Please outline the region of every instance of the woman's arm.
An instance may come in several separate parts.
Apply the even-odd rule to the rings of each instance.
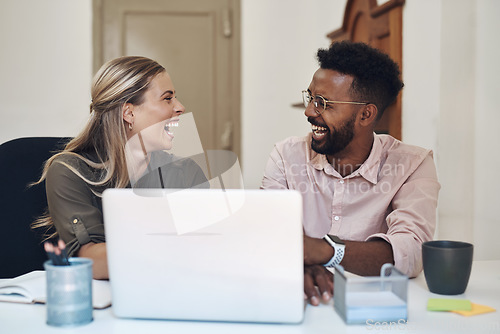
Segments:
[[[82,257],[89,258],[93,260],[93,278],[98,280],[109,279],[107,260],[106,243],[95,243],[91,242],[84,245],[82,245],[78,251],[78,257]]]
[[[55,160],[47,172],[46,187],[48,206],[51,218],[60,238],[65,242],[67,251],[69,256],[82,256],[80,252],[80,248],[86,245],[88,249],[91,245],[97,245],[105,242],[103,219],[100,207],[100,198],[93,194],[88,184],[64,165]],[[78,166],[77,170],[82,170],[88,173],[85,169],[83,164],[78,161],[69,161],[73,165]],[[96,257],[94,268],[99,265]],[[102,252],[101,253],[105,255],[104,245]],[[61,158],[62,161],[67,162]]]

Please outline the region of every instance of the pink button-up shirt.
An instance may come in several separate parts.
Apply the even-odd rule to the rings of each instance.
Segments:
[[[376,238],[384,239],[392,245],[396,268],[412,278],[422,271],[421,244],[426,241],[432,240],[435,228],[438,193],[440,188],[431,151],[418,147],[405,144],[388,135],[374,135],[374,142],[369,156],[366,161],[348,176],[342,177],[327,160],[325,156],[311,150],[311,134],[303,138],[293,137],[276,144],[267,163],[262,184],[263,189],[294,189],[301,192],[303,199],[303,222],[305,234],[312,237],[320,238],[327,234],[336,235],[343,240],[366,241]]]

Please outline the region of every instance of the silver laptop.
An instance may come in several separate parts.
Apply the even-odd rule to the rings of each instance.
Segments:
[[[109,271],[113,300],[113,312],[119,317],[190,320],[293,323],[302,322],[304,310],[302,228],[302,200],[299,192],[288,190],[232,190],[198,189],[175,190],[157,189],[107,189],[103,195],[103,208],[106,236]]]

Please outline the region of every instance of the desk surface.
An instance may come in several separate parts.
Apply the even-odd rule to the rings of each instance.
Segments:
[[[50,333],[115,333],[119,334],[136,333],[254,333],[262,334],[297,333],[362,333],[371,332],[386,333],[386,330],[391,332],[430,333],[500,333],[500,261],[475,261],[473,267],[468,287],[464,294],[456,296],[445,296],[433,294],[428,291],[423,274],[410,280],[408,294],[408,319],[406,323],[388,324],[345,325],[333,308],[333,302],[316,307],[306,305],[304,323],[296,325],[223,323],[150,320],[137,320],[119,319],[114,316],[111,308],[103,310],[94,310],[94,321],[88,325],[64,330],[45,325],[46,310],[44,305],[29,305],[0,302],[0,334],[19,333],[35,333],[39,334]],[[428,298],[465,298],[475,303],[487,305],[496,308],[496,312],[469,317],[446,312],[427,312],[426,307]]]

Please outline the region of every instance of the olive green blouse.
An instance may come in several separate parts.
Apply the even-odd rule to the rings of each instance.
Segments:
[[[102,201],[100,196],[107,186],[96,187],[90,185],[62,163],[67,164],[74,168],[86,178],[92,181],[98,181],[103,171],[91,167],[78,157],[64,155],[55,159],[48,170],[46,181],[46,189],[49,213],[60,238],[65,242],[69,256],[75,256],[81,246],[90,242],[99,243],[105,242],[105,235],[102,210]],[[147,170],[134,186],[142,188],[209,188],[207,178],[198,164],[191,159],[177,157],[162,151],[153,153]],[[92,161],[97,161],[96,157],[84,155]]]

